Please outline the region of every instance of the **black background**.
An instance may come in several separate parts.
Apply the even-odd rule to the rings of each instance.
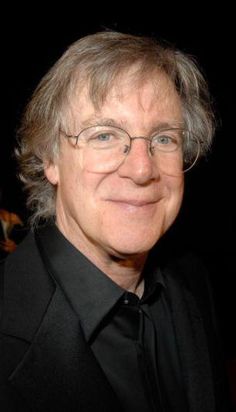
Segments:
[[[35,2],[34,6],[26,7],[9,4],[2,12],[1,23],[6,25],[1,34],[2,96],[2,110],[0,146],[0,170],[1,206],[20,215],[23,220],[27,219],[24,196],[16,176],[16,166],[12,154],[15,141],[15,133],[23,109],[37,83],[70,43],[84,35],[106,29],[112,29],[124,32],[149,35],[166,40],[182,50],[196,57],[208,81],[218,120],[218,125],[212,151],[208,158],[186,176],[186,192],[182,211],[173,230],[173,236],[179,239],[190,248],[196,250],[206,261],[212,269],[211,279],[222,322],[225,349],[228,357],[235,356],[236,348],[235,329],[236,319],[235,312],[236,290],[233,285],[235,275],[234,262],[235,232],[233,228],[235,221],[235,138],[236,133],[235,76],[236,72],[235,53],[235,31],[234,12],[225,5],[208,5],[207,13],[204,4],[178,5],[174,7],[170,3],[164,7],[157,3],[146,2],[139,5],[130,3],[129,13],[126,5],[112,4],[102,7],[91,4],[83,9],[80,3],[52,4],[49,12],[49,5]]]

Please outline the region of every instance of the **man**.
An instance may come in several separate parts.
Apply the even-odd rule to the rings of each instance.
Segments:
[[[209,148],[213,133],[213,120],[206,83],[193,61],[182,53],[160,45],[151,39],[112,32],[102,32],[81,39],[73,44],[42,80],[35,92],[25,114],[20,132],[21,140],[18,155],[21,166],[21,176],[29,193],[29,205],[33,211],[32,222],[34,229],[5,263],[3,269],[3,300],[1,366],[1,401],[6,411],[211,411],[226,411],[223,395],[223,378],[215,319],[204,269],[194,256],[162,255],[159,240],[174,222],[181,206],[184,189],[184,175]]]

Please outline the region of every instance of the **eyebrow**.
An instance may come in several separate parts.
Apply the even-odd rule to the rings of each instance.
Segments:
[[[100,125],[109,126],[120,127],[124,126],[124,122],[120,121],[122,122],[115,121],[114,119],[110,118],[102,118],[98,116],[93,116],[80,123],[81,128],[84,128],[92,126]]]
[[[115,127],[124,128],[124,130],[127,126],[127,122],[122,120],[117,120],[110,118],[103,118],[96,115],[94,115],[84,121],[80,123],[81,130],[92,126],[111,126]],[[154,131],[159,130],[166,129],[176,127],[182,127],[184,126],[184,122],[173,121],[171,122],[157,122],[155,126],[152,127],[152,132],[156,132]]]

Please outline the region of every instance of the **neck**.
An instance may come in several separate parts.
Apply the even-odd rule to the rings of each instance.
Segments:
[[[107,275],[109,277],[117,284],[124,289],[128,291],[136,294],[140,297],[142,296],[144,287],[144,282],[142,276],[142,271],[147,257],[146,253],[145,255],[141,255],[131,256],[125,258],[121,258],[113,257],[112,258],[109,264],[104,266],[103,270]]]
[[[93,254],[89,249],[89,253],[85,253],[88,251],[79,249],[91,261],[113,281],[123,289],[136,294],[140,297],[143,295],[144,284],[142,276],[142,272],[147,256],[147,254],[118,257],[110,254],[99,254],[97,253]]]
[[[63,225],[59,224],[62,222],[56,222],[59,229],[70,242],[94,264],[114,282],[123,289],[134,293],[141,297],[143,293],[143,286],[142,271],[147,257],[147,253],[143,253],[132,255],[119,255],[114,252],[104,250],[101,246],[95,244],[91,241],[89,242],[84,238],[78,237],[64,229]]]

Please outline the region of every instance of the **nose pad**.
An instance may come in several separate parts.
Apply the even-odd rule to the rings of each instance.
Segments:
[[[154,154],[154,150],[151,145],[151,140],[149,138],[142,136],[138,136],[136,137],[130,137],[130,146],[126,145],[125,146],[123,152],[125,154],[129,154],[129,153],[131,150],[133,141],[139,139],[141,139],[147,141],[147,147],[150,154],[152,155]]]
[[[158,175],[152,156],[152,151],[150,145],[150,139],[143,137],[135,137],[131,138],[131,142],[130,146],[125,146],[124,151],[126,155],[123,161],[119,168],[119,175],[122,177],[126,177],[131,179],[137,183],[142,184],[154,178]],[[138,142],[134,142],[135,139]]]
[[[129,153],[131,149],[131,144],[130,146],[126,145],[125,146],[123,152],[124,154],[128,154]]]

